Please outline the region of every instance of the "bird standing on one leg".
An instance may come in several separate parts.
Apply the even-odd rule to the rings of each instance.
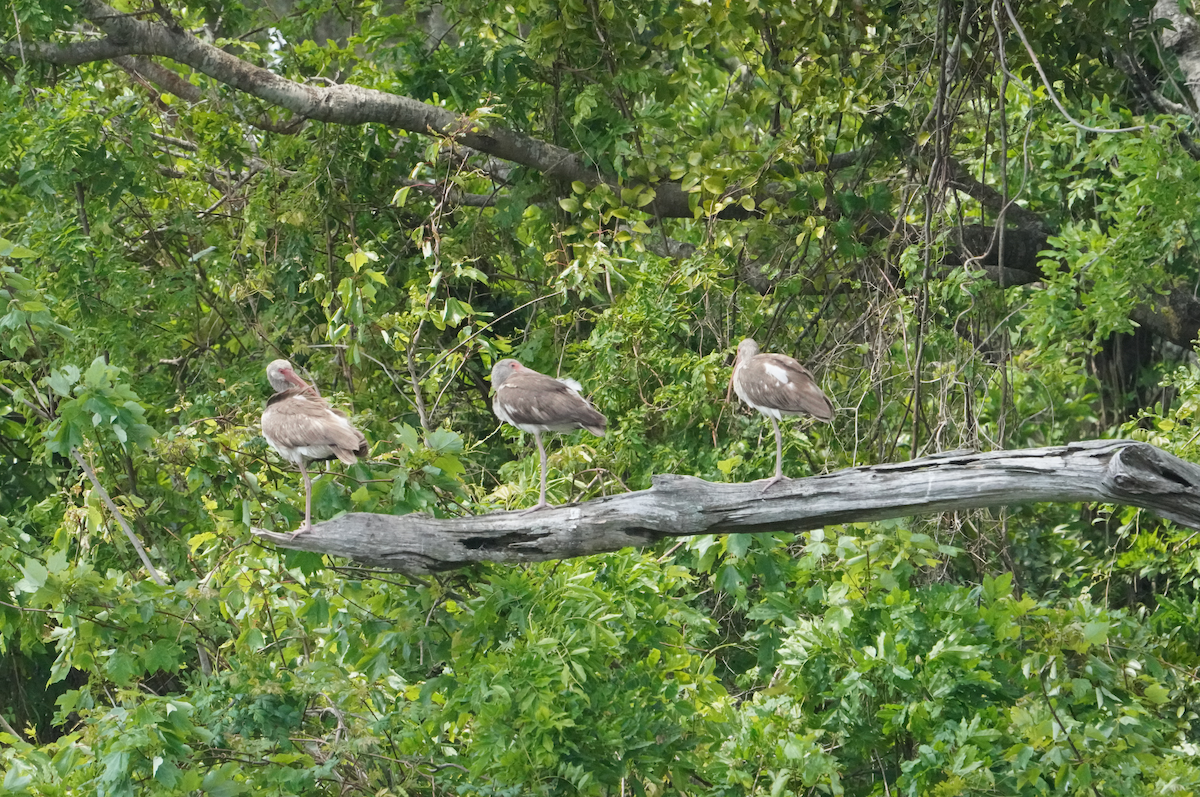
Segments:
[[[834,416],[834,406],[817,385],[811,373],[791,357],[775,353],[760,354],[758,344],[752,339],[746,338],[739,344],[730,383],[732,388],[743,402],[769,418],[773,424],[776,441],[776,469],[774,477],[769,480],[763,492],[784,478],[782,471],[782,437],[778,422],[784,415],[807,414],[821,421],[830,422]]]
[[[303,526],[293,534],[293,538],[311,529],[311,479],[306,467],[308,462],[338,459],[347,465],[355,465],[358,456],[365,456],[370,452],[364,435],[352,426],[344,413],[330,407],[314,388],[298,377],[287,360],[276,359],[267,366],[267,376],[276,393],[268,402],[262,417],[262,432],[268,443],[286,460],[300,466],[305,488],[305,517]]]
[[[493,410],[499,419],[519,429],[533,434],[540,454],[540,496],[538,504],[526,511],[532,511],[549,506],[546,499],[547,456],[541,439],[541,432],[566,432],[582,428],[601,438],[605,435],[606,418],[579,394],[582,389],[578,382],[568,379],[557,379],[529,369],[513,359],[504,359],[495,363],[490,375],[494,391]]]

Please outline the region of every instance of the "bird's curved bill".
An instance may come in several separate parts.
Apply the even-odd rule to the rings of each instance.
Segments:
[[[311,391],[313,390],[312,386],[307,383],[303,380],[291,369],[283,370],[283,376],[290,382],[298,387],[304,388]]]

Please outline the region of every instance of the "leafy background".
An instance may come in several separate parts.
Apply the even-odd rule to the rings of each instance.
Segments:
[[[1116,56],[1134,57],[1174,103],[1187,103],[1145,3],[1026,3],[1018,16],[1060,101],[1098,133],[1065,120],[998,6],[908,3],[657,2],[253,3],[222,1],[169,8],[182,27],[294,81],[349,83],[415,98],[576,151],[617,185],[559,181],[458,146],[451,137],[410,135],[384,126],[304,123],[162,58],[202,94],[192,103],[138,81],[110,61],[65,68],[8,54],[0,63],[0,636],[0,789],[9,794],[717,794],[1193,794],[1200,786],[1197,704],[1200,550],[1191,531],[1124,507],[1040,505],[776,534],[700,537],[664,547],[522,567],[483,566],[432,577],[407,577],[256,544],[249,528],[294,529],[303,513],[300,478],[268,449],[258,429],[268,360],[288,356],[368,433],[371,459],[315,481],[314,516],[349,510],[458,516],[532,504],[538,488],[532,441],[491,416],[486,375],[500,356],[579,379],[611,424],[606,439],[567,434],[551,444],[552,502],[644,489],[655,472],[743,482],[771,474],[770,426],[725,399],[732,350],[744,335],[808,363],[840,410],[832,425],[786,424],[785,467],[794,477],[958,448],[1012,448],[1131,436],[1195,461],[1198,363],[1189,345],[1150,331],[1133,310],[1196,280],[1197,169],[1191,116],[1156,114]],[[984,257],[963,257],[963,232],[981,224],[1014,247],[1040,229],[1035,282],[1009,283]],[[20,0],[0,20],[3,41],[71,40],[79,22],[69,4]],[[155,585],[80,463],[91,469],[168,583]],[[660,218],[645,210],[668,181],[689,193],[691,218]]]

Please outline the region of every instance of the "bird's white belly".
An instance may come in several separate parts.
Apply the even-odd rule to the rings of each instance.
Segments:
[[[264,437],[270,446],[285,460],[299,466],[306,460],[311,461],[328,459],[336,457],[336,453],[332,447],[327,445],[312,445],[289,447],[273,439],[264,432]]]
[[[762,414],[777,421],[782,420],[783,414],[779,409],[758,404],[749,399],[743,390],[740,378],[735,377],[734,382],[734,391],[741,401]]]
[[[495,415],[502,421],[511,425],[516,426],[503,403],[497,398],[493,400],[493,410]]]

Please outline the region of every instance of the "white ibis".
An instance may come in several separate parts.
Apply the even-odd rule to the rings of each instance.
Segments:
[[[538,504],[526,511],[533,511],[547,507],[546,491],[547,457],[541,438],[541,432],[565,432],[582,428],[601,438],[605,435],[606,418],[579,394],[582,389],[579,383],[570,379],[557,379],[529,369],[513,359],[504,359],[495,363],[490,375],[494,391],[493,410],[499,419],[519,429],[533,434],[540,453],[540,496]]]
[[[739,343],[730,385],[742,401],[771,420],[775,431],[777,457],[775,475],[763,488],[763,492],[784,478],[782,474],[782,438],[778,422],[784,415],[807,414],[821,421],[830,422],[834,416],[834,406],[817,385],[811,373],[792,357],[774,353],[760,354],[758,344],[752,339],[746,338]]]
[[[297,376],[288,360],[276,359],[267,366],[267,377],[276,392],[268,401],[262,417],[262,432],[268,443],[286,460],[299,466],[303,476],[306,495],[304,524],[292,537],[311,529],[311,480],[306,466],[308,462],[338,459],[347,465],[355,464],[358,456],[366,456],[369,450],[364,435],[352,426],[344,413],[330,407],[314,388]]]

